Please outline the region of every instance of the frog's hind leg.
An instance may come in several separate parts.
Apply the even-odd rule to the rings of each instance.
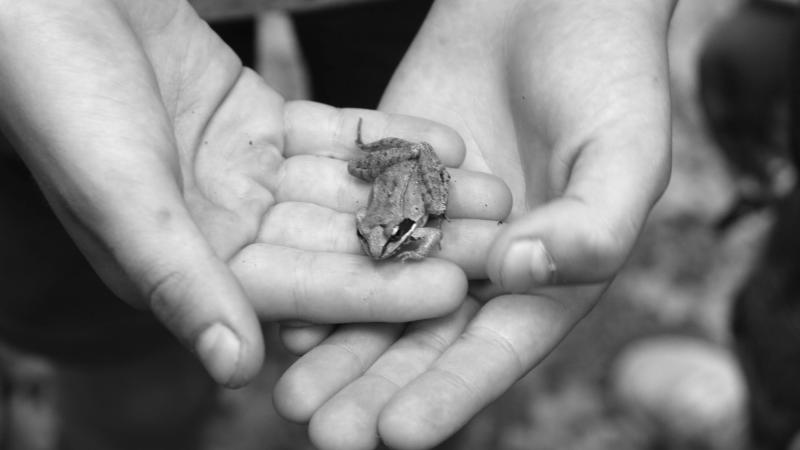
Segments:
[[[426,200],[430,214],[435,215],[445,216],[448,199],[450,176],[444,165],[435,153],[430,144],[423,142],[421,145],[419,159],[419,170],[429,196]]]
[[[376,150],[361,158],[348,161],[348,172],[354,176],[368,182],[372,182],[389,168],[405,161],[414,160],[418,157],[418,152],[413,148],[389,148],[391,149]]]
[[[363,119],[359,118],[357,129],[357,134],[355,142],[356,146],[363,151],[372,152],[384,150],[395,149],[410,148],[416,146],[414,142],[395,137],[387,137],[368,143],[364,143],[362,139],[362,127]],[[415,159],[418,155],[418,150],[413,157]]]
[[[439,250],[442,237],[442,233],[440,229],[436,228],[418,228],[411,233],[411,238],[415,242],[396,255],[401,261],[412,260],[421,260],[428,256],[435,248]]]
[[[366,144],[361,141],[361,119],[359,119],[358,133],[356,141],[356,145],[361,149],[369,153],[360,158],[349,161],[348,166],[348,170],[350,174],[370,183],[389,167],[402,162],[419,158],[421,145],[412,142],[397,138],[386,138]]]

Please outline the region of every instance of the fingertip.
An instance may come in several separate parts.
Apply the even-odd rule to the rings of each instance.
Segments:
[[[221,385],[232,388],[244,386],[258,374],[263,363],[264,353],[263,334],[254,310],[226,265],[212,256],[208,256],[203,260],[195,257],[193,264],[182,264],[181,260],[173,261],[174,267],[181,267],[182,271],[168,272],[170,276],[154,278],[161,281],[152,284],[155,288],[149,289],[149,304],[151,309],[167,328],[195,353],[211,377]]]
[[[402,330],[402,326],[391,324],[375,323],[342,326],[321,345],[317,346],[293,364],[276,383],[273,400],[276,409],[283,417],[296,422],[308,422],[315,412],[345,387],[363,374],[372,363],[395,341]]]
[[[299,356],[305,354],[320,343],[329,336],[333,329],[333,325],[298,324],[300,323],[284,323],[280,325],[279,336],[285,348],[293,354]]]
[[[429,449],[443,441],[449,435],[458,430],[447,427],[446,422],[441,420],[440,414],[445,413],[444,409],[436,409],[440,403],[433,398],[422,399],[411,395],[403,395],[393,399],[383,410],[378,419],[378,433],[382,441],[390,448],[406,450]]]
[[[204,366],[215,381],[219,384],[229,388],[239,388],[245,386],[257,376],[263,364],[264,354],[263,341],[260,335],[255,342],[243,338],[226,326],[216,323],[202,332],[196,343],[195,348]]]
[[[476,405],[483,404],[481,392],[475,391],[475,387],[468,374],[460,374],[451,370],[440,367],[431,369],[414,380],[391,398],[378,417],[378,431],[383,442],[391,448],[406,449],[425,449],[434,447],[458,431],[480,408]],[[481,354],[471,351],[458,357],[472,360],[468,364],[475,364],[474,358]]]
[[[541,239],[519,239],[509,243],[505,253],[500,258],[499,270],[495,272],[496,279],[491,280],[498,283],[510,293],[523,293],[533,288],[555,283],[556,271],[555,262]]]
[[[313,416],[309,424],[309,437],[316,448],[334,450],[338,449],[347,450],[367,450],[376,448],[379,443],[376,427],[376,413],[364,410],[363,406],[372,403],[372,398],[362,398],[358,401],[346,395],[337,395],[317,411]]]
[[[512,228],[511,224],[505,224],[495,237],[489,248],[486,261],[486,267],[487,275],[494,285],[498,286],[505,292],[509,292],[509,287],[504,282],[503,277],[506,266],[506,261],[510,258],[507,255],[512,237],[509,228]]]
[[[447,284],[439,284],[437,291],[431,291],[430,296],[435,300],[429,304],[430,308],[427,312],[430,318],[443,316],[451,313],[458,309],[465,300],[467,295],[469,284],[466,274],[461,268],[451,262],[436,258],[432,258],[426,263],[438,265],[431,269],[432,273],[439,273],[437,280],[448,280]],[[446,287],[443,291],[442,286]]]
[[[237,376],[238,367],[242,352],[240,339],[226,326],[216,322],[200,333],[195,345],[195,351],[208,372],[217,383],[225,385],[232,384]]]
[[[321,346],[315,348],[297,361],[285,371],[275,385],[273,393],[273,403],[278,413],[288,420],[300,423],[308,423],[316,411],[345,385],[363,371],[359,368],[353,366],[353,361],[343,357],[337,346]]]
[[[630,224],[620,224],[605,217],[604,212],[593,208],[581,201],[569,198],[563,198],[553,201],[518,218],[502,230],[491,245],[487,261],[487,273],[490,279],[512,293],[523,293],[542,286],[570,283],[591,283],[606,282],[613,278],[624,263],[638,236],[638,228]]]
[[[314,373],[293,364],[281,377],[274,386],[272,400],[276,410],[284,419],[297,423],[307,423],[311,418],[313,414],[325,399],[315,395],[315,391],[308,388],[318,381],[314,379]]]
[[[368,450],[376,448],[378,444],[377,436],[373,439],[365,439],[358,435],[354,435],[347,430],[349,423],[344,423],[336,416],[327,415],[324,419],[319,419],[316,413],[312,418],[309,424],[308,433],[310,439],[315,448],[322,450]]]
[[[512,206],[512,194],[506,183],[501,178],[486,173],[461,169],[453,169],[449,171],[451,175],[447,214],[451,218],[464,218],[498,220],[503,220],[510,214]]]
[[[405,120],[409,120],[409,126],[414,126],[417,121],[426,121],[427,124],[420,127],[422,130],[419,140],[427,142],[431,145],[446,166],[453,167],[457,167],[461,165],[465,157],[466,151],[465,143],[459,133],[454,129],[442,124],[424,119],[415,118],[408,116],[400,116]]]

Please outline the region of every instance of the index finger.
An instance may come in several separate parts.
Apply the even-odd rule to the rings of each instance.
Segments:
[[[466,294],[467,281],[463,271],[454,264],[438,258],[428,258],[416,262],[374,261],[368,257],[360,255],[319,251],[306,251],[283,246],[259,243],[247,246],[229,262],[232,270],[240,281],[260,318],[264,320],[298,320],[316,323],[377,322],[403,322],[439,316],[457,308]]]
[[[445,166],[458,167],[463,162],[465,154],[465,144],[456,131],[449,127],[430,120],[406,115],[385,113],[373,110],[349,108],[337,108],[322,104],[308,101],[295,101],[286,103],[284,120],[285,134],[285,156],[289,157],[301,154],[310,154],[341,159],[351,159],[361,154],[356,144],[358,122],[362,119],[362,141],[369,142],[387,137],[394,137],[417,142],[422,141],[430,143]]]

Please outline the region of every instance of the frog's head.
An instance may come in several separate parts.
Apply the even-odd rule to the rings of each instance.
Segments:
[[[396,254],[405,247],[408,242],[411,235],[418,225],[418,221],[406,218],[393,223],[375,225],[366,229],[358,228],[358,235],[364,251],[375,259],[380,260],[388,258]]]

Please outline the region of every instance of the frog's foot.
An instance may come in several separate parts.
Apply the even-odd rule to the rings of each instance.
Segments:
[[[348,161],[348,172],[352,175],[365,181],[369,182],[373,181],[390,167],[405,161],[416,160],[419,156],[419,145],[411,143],[407,143],[411,145],[400,147],[392,147],[375,150],[361,158]]]
[[[401,138],[391,137],[384,138],[368,143],[364,143],[362,139],[362,127],[363,119],[360,118],[357,126],[357,134],[355,142],[358,148],[364,151],[371,152],[391,148],[409,147],[415,145],[415,143]]]
[[[441,249],[441,244],[442,233],[440,229],[424,227],[425,228],[418,228],[412,232],[410,238],[413,242],[408,243],[407,247],[396,255],[401,261],[412,260],[420,260],[425,258],[432,252],[434,248]]]
[[[428,205],[428,212],[437,215],[444,215],[447,207],[449,188],[450,175],[430,144],[423,142],[420,145],[418,162],[419,170],[422,179],[426,186],[429,197],[427,201]]]
[[[449,222],[451,220],[443,214],[439,215],[429,215],[427,221],[424,225],[425,228],[430,228],[441,229],[442,223],[445,221]]]

